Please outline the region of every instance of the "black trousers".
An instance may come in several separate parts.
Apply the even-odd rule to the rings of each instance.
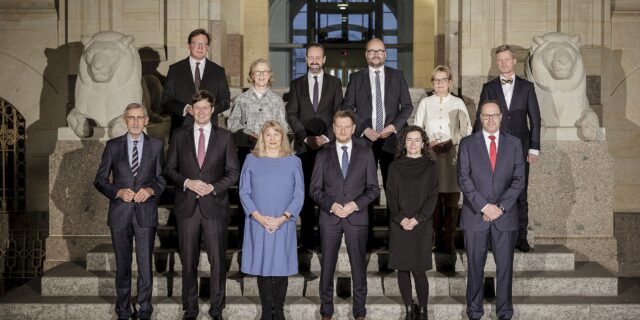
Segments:
[[[198,301],[198,265],[200,253],[200,243],[201,235],[203,236],[210,265],[210,307],[209,312],[210,316],[221,315],[225,305],[226,265],[225,265],[227,242],[227,227],[228,223],[226,219],[204,219],[199,206],[197,206],[194,214],[188,218],[177,218],[177,227],[182,268],[182,295],[183,309],[186,316],[197,317],[199,312]]]
[[[151,303],[153,283],[152,262],[156,228],[144,228],[140,226],[134,213],[131,223],[124,229],[111,228],[111,237],[116,259],[116,277],[115,279],[117,296],[115,310],[118,318],[128,318],[132,315],[131,302],[131,296],[132,254],[133,240],[135,237],[136,251],[136,258],[138,267],[137,288],[137,302],[139,306],[138,317],[150,317],[153,311]]]
[[[383,188],[386,188],[387,174],[390,163],[394,160],[395,155],[381,149],[385,140],[384,139],[380,139],[373,142],[372,149],[374,157],[376,163],[379,167],[381,172],[383,183]],[[369,217],[368,234],[368,245],[373,248],[374,245],[374,235],[373,231],[374,223],[374,204],[377,202],[375,201],[369,205],[368,210]],[[388,209],[385,209],[385,224],[386,226],[390,215]]]
[[[262,314],[260,320],[284,320],[284,306],[288,283],[288,277],[284,276],[258,276],[257,278],[259,294],[262,308]]]
[[[529,220],[528,217],[528,199],[527,201],[528,193],[529,171],[530,167],[525,154],[524,163],[525,161],[525,186],[517,199],[518,217],[519,226],[518,231],[518,239],[526,239],[528,233],[527,229]]]
[[[305,190],[305,198],[303,206],[299,216],[301,225],[300,236],[300,243],[303,248],[312,249],[319,246],[319,238],[315,232],[315,228],[318,224],[318,216],[315,207],[315,202],[309,195],[310,183],[317,151],[308,149],[310,150],[298,155],[301,160],[303,170]]]

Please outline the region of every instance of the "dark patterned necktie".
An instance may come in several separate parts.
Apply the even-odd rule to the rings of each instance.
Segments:
[[[138,141],[137,140],[133,141],[132,159],[132,163],[131,168],[133,176],[136,177],[139,173],[139,155],[137,145]]]
[[[313,102],[312,100],[314,111],[317,111],[318,108],[319,98],[318,78],[318,76],[313,76],[314,80],[313,93]]]
[[[200,62],[196,62],[195,73],[195,82],[194,80],[196,91],[197,93],[199,90],[200,85],[201,81],[201,78],[199,66]]]

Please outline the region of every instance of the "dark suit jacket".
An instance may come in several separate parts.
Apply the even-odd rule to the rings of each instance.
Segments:
[[[333,140],[334,134],[332,129],[333,115],[341,108],[343,99],[341,80],[324,72],[320,98],[317,111],[313,109],[312,98],[309,93],[308,73],[292,81],[290,85],[289,99],[286,106],[287,117],[287,121],[295,135],[294,143],[294,147],[297,153],[302,153],[308,150],[304,141],[307,136],[307,132],[304,125],[314,118],[322,121],[326,124],[326,129],[322,134]]]
[[[143,134],[144,141],[140,163],[139,175],[134,179],[128,157],[127,134],[107,141],[94,182],[94,186],[109,199],[108,225],[112,228],[124,229],[133,218],[134,213],[141,227],[150,228],[157,226],[157,209],[156,200],[165,189],[166,183],[162,175],[164,156],[163,141]],[[142,188],[149,188],[154,189],[154,195],[142,203],[127,203],[116,197],[119,189],[129,188],[135,192]],[[109,179],[112,174],[113,180]]]
[[[529,149],[541,150],[540,139],[541,122],[539,106],[535,92],[534,84],[522,78],[516,76],[510,108],[508,110],[500,80],[500,76],[484,84],[480,97],[479,106],[486,100],[491,99],[498,101],[502,115],[502,119],[500,127],[500,131],[515,136],[520,139],[523,147],[523,154],[527,155]],[[481,131],[482,127],[479,115],[481,109],[478,107],[476,115],[476,120],[474,124],[474,132]]]
[[[379,188],[376,167],[372,150],[354,141],[346,177],[343,177],[336,150],[335,143],[331,143],[326,147],[319,150],[315,162],[309,190],[310,197],[318,204],[320,211],[319,224],[337,224],[341,218],[331,213],[331,207],[334,203],[345,204],[354,200],[359,209],[346,218],[353,225],[368,225],[368,205],[379,196]]]
[[[183,111],[186,104],[190,104],[195,93],[195,86],[189,62],[189,57],[170,65],[165,83],[161,103],[164,111],[172,113],[172,119],[178,118],[182,118]],[[212,119],[217,119],[217,115],[230,108],[230,93],[224,69],[220,66],[208,59],[207,58],[201,80],[200,89],[209,91],[215,99],[215,109]],[[193,124],[193,120],[190,115],[185,118],[190,118],[185,125],[189,125]]]
[[[492,171],[489,155],[483,135],[481,130],[462,139],[459,145],[458,166],[458,182],[464,196],[461,220],[461,228],[468,230],[487,230],[491,224],[482,220],[482,210],[486,204],[501,205],[505,210],[503,215],[495,221],[496,227],[502,231],[513,231],[518,229],[518,215],[516,201],[525,185],[525,176],[524,161],[521,143],[516,137],[500,132],[495,171]]]
[[[176,184],[175,199],[175,215],[180,218],[187,218],[193,215],[198,204],[200,205],[204,217],[208,219],[226,219],[229,215],[230,211],[228,199],[228,189],[238,181],[240,169],[235,143],[231,133],[227,130],[216,126],[212,126],[205,158],[202,169],[198,165],[193,126],[184,126],[177,129],[170,144],[165,173]],[[196,193],[183,188],[186,179],[199,180],[214,185],[214,192],[199,198]]]
[[[402,72],[388,67],[384,67],[385,78],[384,99],[385,111],[386,115],[384,125],[393,124],[398,132],[404,127],[412,113],[413,107],[407,84]],[[366,128],[370,128],[375,129],[375,124],[372,123],[372,103],[376,97],[371,97],[371,82],[369,76],[369,69],[367,68],[351,74],[343,102],[343,108],[353,110],[356,115],[356,128],[355,135],[360,138]],[[396,135],[392,134],[385,141],[382,148],[387,152],[395,154],[397,139]],[[371,141],[365,138],[363,140],[370,143]]]

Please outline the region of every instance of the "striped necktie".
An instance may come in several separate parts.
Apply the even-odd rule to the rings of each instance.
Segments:
[[[131,168],[133,176],[136,177],[139,173],[139,155],[137,146],[138,142],[137,140],[134,140],[133,143],[132,157],[132,161]]]
[[[380,71],[375,71],[375,75],[376,109],[376,128],[375,128],[377,132],[381,132],[384,126],[383,111],[383,106],[381,90],[380,75]]]

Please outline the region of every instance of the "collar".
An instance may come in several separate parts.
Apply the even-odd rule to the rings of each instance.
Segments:
[[[375,75],[375,71],[380,71],[381,75],[384,75],[384,65],[378,68],[375,68],[371,66],[368,66],[368,71],[369,69],[370,74]]]
[[[316,76],[317,76],[319,80],[323,79],[324,73],[324,72],[322,69],[320,73],[315,75],[308,71],[307,73],[308,77],[309,80],[313,80],[313,77]]]
[[[206,124],[208,125],[202,126],[204,127],[199,127],[197,123],[194,123],[194,131],[199,131],[200,128],[203,128],[205,132],[210,132],[212,127],[211,122],[210,122]]]
[[[191,56],[189,56],[189,62],[193,64],[197,63],[195,62],[200,62],[202,66],[203,65],[205,64],[207,59],[206,58],[206,57],[200,60],[198,60]]]
[[[336,139],[336,148],[341,151],[343,146],[347,146],[348,148],[348,150],[352,150],[353,144],[353,140],[351,140],[345,144],[343,144],[339,142]]]
[[[496,142],[499,136],[500,132],[498,129],[494,134],[490,134],[483,129],[482,132],[483,136],[485,140],[489,140],[489,136],[492,135],[496,137]]]
[[[499,77],[502,82],[503,79],[507,80],[510,79],[512,80],[512,86],[515,82],[515,77],[516,79],[515,73],[513,73],[510,78],[503,77],[501,74],[500,77]],[[499,83],[503,84],[501,82]]]
[[[144,133],[141,133],[137,139],[135,139],[130,135],[132,134],[128,133],[126,134],[127,138],[127,142],[129,142],[133,143],[133,141],[138,141],[138,143],[139,143],[144,140]]]

